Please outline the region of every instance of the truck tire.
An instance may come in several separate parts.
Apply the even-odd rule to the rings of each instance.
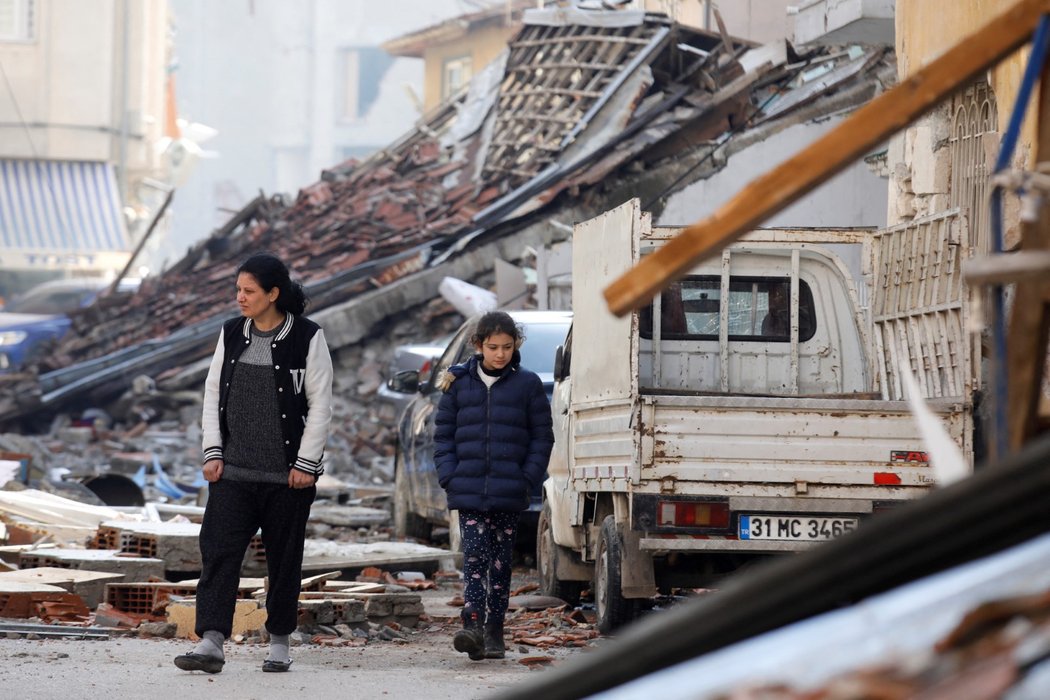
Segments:
[[[396,453],[395,462],[395,482],[393,512],[393,518],[395,534],[398,538],[412,538],[424,540],[429,540],[431,533],[431,528],[427,522],[411,510],[411,501],[409,493],[409,484],[403,457],[400,450]]]
[[[540,594],[559,598],[574,606],[578,604],[583,587],[582,581],[565,581],[557,578],[555,566],[558,550],[563,548],[555,542],[551,525],[550,504],[545,500],[537,524],[536,563],[540,581]]]
[[[613,515],[609,515],[602,521],[595,564],[594,598],[597,617],[597,628],[606,635],[635,618],[638,606],[635,600],[624,598],[622,594],[621,575],[623,548],[622,539]]]

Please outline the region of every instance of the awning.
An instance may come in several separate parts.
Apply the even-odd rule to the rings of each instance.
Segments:
[[[0,269],[120,269],[129,258],[129,245],[113,166],[104,162],[0,159]]]

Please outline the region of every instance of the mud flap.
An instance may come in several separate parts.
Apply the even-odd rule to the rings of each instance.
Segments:
[[[641,536],[640,532],[626,528],[622,528],[623,554],[621,568],[621,589],[623,597],[628,599],[649,598],[657,594],[652,554],[641,550],[639,545]]]

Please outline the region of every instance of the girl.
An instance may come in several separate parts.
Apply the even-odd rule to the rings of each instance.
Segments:
[[[524,340],[523,332],[506,312],[490,312],[481,317],[470,340],[478,353],[463,364],[448,368],[440,385],[444,392],[435,417],[435,460],[440,484],[446,491],[449,510],[459,510],[463,559],[464,592],[463,627],[454,637],[454,648],[473,659],[504,658],[503,623],[508,604],[512,554],[520,512],[528,508],[530,492],[543,481],[553,442],[551,409],[540,377],[521,366],[518,349]]]
[[[243,556],[252,537],[260,528],[268,568],[267,615],[270,649],[262,671],[286,671],[290,666],[289,635],[296,629],[306,522],[315,494],[330,423],[333,369],[323,330],[303,315],[307,301],[301,285],[291,281],[286,264],[270,254],[258,254],[247,259],[236,272],[236,299],[242,315],[224,323],[206,380],[202,421],[205,478],[209,483],[209,495],[199,539],[204,568],[197,588],[196,633],[202,639],[192,652],[174,658],[179,669],[220,673],[224,664],[223,641],[230,636]]]

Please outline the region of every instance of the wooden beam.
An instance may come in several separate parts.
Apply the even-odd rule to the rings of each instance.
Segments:
[[[968,283],[973,286],[995,284],[1009,284],[1019,282],[1041,281],[1050,278],[1050,250],[1029,250],[1012,253],[991,254],[964,260],[962,264],[962,273]]]
[[[1039,431],[1038,411],[1039,401],[1043,388],[1044,369],[1046,364],[1048,337],[1050,333],[1050,287],[1045,272],[1040,279],[1017,281],[1007,334],[1007,443],[1010,451],[1017,451]],[[1037,132],[1032,160],[1035,164],[1050,157],[1050,71],[1044,65],[1036,108]],[[1045,202],[1039,208],[1039,218],[1033,222],[1021,222],[1021,255],[1050,257],[1050,211]]]
[[[734,240],[816,188],[898,131],[906,127],[980,74],[1029,41],[1041,14],[1050,12],[1050,0],[1019,0],[1016,4],[895,87],[864,106],[834,129],[781,165],[750,183],[706,220],[685,228],[679,236],[641,262],[606,288],[604,295],[611,312],[623,315],[645,304],[668,283],[683,275],[701,260],[721,250]]]

